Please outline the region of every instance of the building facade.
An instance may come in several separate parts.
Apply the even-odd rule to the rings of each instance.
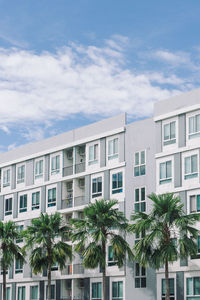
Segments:
[[[148,213],[151,209],[151,204],[147,195],[153,192],[161,193],[173,191],[181,196],[185,209],[188,213],[200,210],[200,108],[200,89],[165,101],[158,102],[155,106],[153,118],[127,124],[125,114],[115,117],[38,142],[20,147],[0,155],[1,184],[0,199],[0,220],[6,221],[13,220],[20,230],[24,229],[31,223],[31,219],[39,216],[41,212],[52,213],[56,211],[60,212],[67,223],[73,217],[83,218],[83,208],[96,199],[117,199],[119,208],[129,219],[133,211],[143,211]],[[108,285],[107,294],[109,300],[128,300],[141,299],[145,300],[164,299],[164,270],[156,270],[141,268],[137,262],[128,262],[120,269],[113,263],[108,244],[107,255],[107,281]],[[52,300],[101,300],[102,275],[99,269],[89,270],[83,268],[81,256],[74,254],[73,263],[68,262],[65,269],[61,271],[55,266],[52,270],[52,285],[51,292]],[[34,275],[31,270],[29,264],[22,265],[20,261],[15,261],[8,272],[7,278],[8,282],[7,289],[8,300],[46,300],[47,273]],[[175,262],[170,268],[171,300],[185,300],[200,299],[200,266],[198,258]],[[132,246],[141,237],[137,236],[126,236]],[[0,281],[0,299],[2,294],[2,275]],[[18,240],[19,245],[23,245],[23,240]]]

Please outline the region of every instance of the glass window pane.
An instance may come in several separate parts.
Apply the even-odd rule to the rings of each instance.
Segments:
[[[189,133],[194,133],[195,131],[195,117],[190,117],[189,120]]]
[[[172,170],[171,165],[171,161],[167,161],[169,162],[166,162],[166,178],[171,178],[172,177],[172,173],[171,168]]]
[[[89,148],[89,161],[95,160],[94,159],[94,148],[95,147],[91,146]]]
[[[196,116],[196,131],[199,132],[200,130],[200,114]]]
[[[113,174],[112,177],[112,189],[118,188],[117,187],[117,174]]]
[[[171,122],[170,125],[170,138],[173,139],[176,137],[175,128],[175,122]]]
[[[197,211],[200,211],[200,195],[197,195]]]
[[[165,126],[164,124],[164,140],[169,140],[170,138],[170,124],[166,124]]]
[[[193,278],[187,278],[187,292],[186,290],[187,295],[192,295],[193,293]]]
[[[196,210],[196,196],[194,195],[192,196],[190,196],[190,212],[195,212]]]
[[[97,287],[96,289],[97,285],[96,283],[92,283],[92,298],[97,298]]]
[[[162,179],[166,178],[166,164],[164,163],[160,163],[160,179]]]
[[[190,166],[191,160],[190,162],[190,157],[186,157],[185,160],[185,174],[189,174],[191,170]]]
[[[191,173],[193,173],[197,172],[197,155],[193,155],[192,157],[191,155]]]
[[[141,151],[141,164],[145,164],[145,151]]]
[[[194,295],[200,295],[200,277],[195,277],[193,278],[194,282]]]
[[[145,199],[145,188],[141,188],[141,201],[144,201]]]
[[[108,142],[108,155],[112,155],[113,153],[113,140],[112,140]]]
[[[135,202],[138,202],[139,200],[139,189],[135,189]]]
[[[118,154],[118,138],[117,138],[115,139],[114,140],[114,154]]]
[[[139,263],[136,263],[135,266],[135,276],[140,276],[140,268]]]
[[[136,166],[139,165],[139,152],[136,152],[135,155],[135,164]]]
[[[118,297],[123,297],[123,282],[121,281],[119,282],[118,283]]]
[[[118,174],[118,187],[122,187],[123,186],[122,179],[122,172],[121,172],[119,173]]]
[[[139,176],[140,174],[140,170],[139,172],[140,168],[139,167],[135,167],[134,170],[134,176]]]

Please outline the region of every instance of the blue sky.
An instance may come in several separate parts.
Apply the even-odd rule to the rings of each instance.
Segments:
[[[18,0],[0,1],[0,148],[0,152],[10,150],[20,145],[42,139],[71,129],[76,128],[125,111],[128,112],[129,121],[144,118],[152,115],[153,104],[157,101],[200,87],[200,4],[199,0],[186,1],[130,0],[53,0]]]

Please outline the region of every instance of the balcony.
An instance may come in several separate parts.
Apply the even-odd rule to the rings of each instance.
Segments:
[[[82,264],[74,264],[73,267],[73,274],[84,274],[84,268]]]
[[[74,200],[74,205],[75,207],[80,206],[87,204],[85,196],[77,196],[79,197],[75,197]]]
[[[63,199],[61,203],[61,208],[64,209],[73,207],[73,197],[71,197],[69,198]]]
[[[63,170],[63,177],[72,175],[73,173],[73,165],[69,165],[71,166],[64,167]]]
[[[75,174],[80,173],[85,171],[85,162],[80,162],[82,163],[75,164],[75,173],[77,173]]]
[[[72,275],[72,264],[68,265],[67,264],[66,268],[65,268],[61,271],[61,275]]]

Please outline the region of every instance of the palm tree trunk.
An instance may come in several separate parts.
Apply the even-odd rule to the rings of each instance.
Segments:
[[[48,277],[48,288],[47,291],[48,289],[47,295],[47,299],[50,300],[51,300],[51,266],[49,263],[48,268],[48,275],[47,273]]]
[[[166,260],[165,263],[165,281],[166,293],[165,300],[170,300],[170,294],[169,279],[169,273],[168,264],[168,260]]]
[[[7,271],[4,265],[3,270],[3,300],[6,300],[6,271]]]
[[[107,290],[106,283],[106,246],[105,242],[102,242],[102,248],[104,260],[102,271],[102,284],[103,296],[102,300],[107,300],[106,297],[106,288]]]

